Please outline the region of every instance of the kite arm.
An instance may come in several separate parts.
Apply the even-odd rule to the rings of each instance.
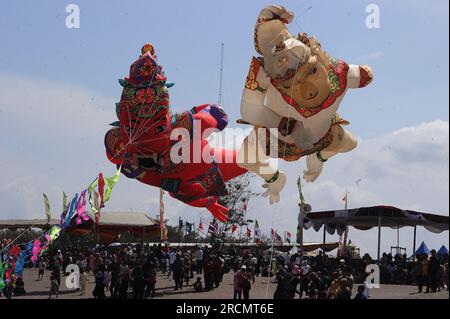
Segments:
[[[197,106],[188,111],[172,115],[172,129],[185,128],[190,134],[191,141],[195,134],[199,134],[200,139],[205,139],[215,131],[221,131],[228,125],[228,117],[221,106],[213,104],[205,104],[203,105]],[[197,131],[199,127],[200,131]]]
[[[349,70],[347,75],[348,87],[349,88],[363,88],[369,85],[373,80],[373,73],[371,67],[366,65],[349,65]]]
[[[222,131],[228,124],[228,116],[225,112],[221,106],[214,104],[206,104],[194,108],[190,111],[193,113],[193,119],[201,122],[201,130],[203,135],[205,130],[210,129],[216,129]]]
[[[292,38],[292,36],[287,29],[285,24],[291,23],[294,17],[294,13],[280,6],[269,5],[261,11],[257,19],[254,34],[254,44],[257,52],[262,55],[267,50],[276,46],[277,42],[290,38]]]
[[[245,122],[258,127],[277,128],[282,118],[282,117],[268,108],[265,104],[266,93],[270,84],[270,78],[264,70],[259,59],[253,57],[248,75],[246,81],[242,97],[240,109],[241,111],[241,118],[240,123]]]

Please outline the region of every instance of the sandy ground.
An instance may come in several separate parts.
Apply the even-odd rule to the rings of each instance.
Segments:
[[[179,291],[174,291],[174,281],[166,275],[158,274],[158,280],[156,285],[155,298],[170,299],[231,299],[233,294],[232,273],[225,274],[224,279],[220,287],[207,292],[202,292],[198,293],[194,292],[192,287],[186,287]],[[449,291],[444,291],[437,293],[432,293],[426,294],[417,292],[417,287],[413,286],[405,286],[383,285],[378,289],[372,289],[370,292],[371,299],[449,299]],[[47,299],[50,286],[50,282],[49,278],[50,272],[46,271],[43,281],[36,281],[38,269],[26,269],[24,273],[26,296],[12,298],[17,299]],[[271,279],[258,277],[252,288],[250,294],[251,299],[271,299],[277,285]],[[86,295],[80,296],[79,291],[70,290],[66,288],[65,283],[66,277],[61,277],[61,283],[59,299],[81,299],[92,298],[92,291],[94,287],[94,278],[90,274]],[[109,298],[109,291],[105,293]]]

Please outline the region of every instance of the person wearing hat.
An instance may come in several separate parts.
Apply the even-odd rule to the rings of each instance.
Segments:
[[[239,282],[239,284],[242,289],[243,299],[247,300],[250,299],[249,293],[251,289],[251,285],[252,275],[248,268],[244,265],[241,268],[241,276]]]

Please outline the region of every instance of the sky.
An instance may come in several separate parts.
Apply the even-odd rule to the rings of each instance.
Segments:
[[[85,188],[100,171],[112,176],[115,167],[105,158],[103,139],[110,123],[116,120],[114,103],[119,100],[121,92],[117,79],[124,77],[145,43],[152,42],[169,80],[176,85],[170,89],[172,111],[182,111],[199,104],[217,102],[219,89],[220,47],[224,42],[223,105],[231,120],[230,127],[237,127],[241,94],[251,58],[256,54],[253,45],[253,29],[258,12],[270,2],[253,0],[249,1],[87,1],[20,1],[0,2],[0,181],[0,219],[43,217],[42,192],[49,196],[54,216],[60,215],[62,191],[72,194]],[[327,52],[352,64],[368,64],[374,69],[375,80],[370,87],[348,92],[339,110],[340,115],[352,123],[347,127],[359,140],[358,148],[350,153],[339,155],[326,163],[323,174],[315,183],[303,185],[305,197],[315,211],[342,208],[345,191],[349,191],[349,208],[385,204],[444,215],[449,215],[449,42],[449,5],[447,0],[420,1],[416,0],[380,1],[347,0],[337,1],[275,1],[293,11],[297,16],[289,26],[291,33],[306,32],[317,37]],[[249,202],[248,217],[258,219],[264,233],[274,227],[295,233],[298,194],[295,183],[305,166],[303,161],[280,165],[290,178],[282,194],[282,203],[271,207],[266,199],[258,197]],[[155,217],[158,210],[158,190],[122,176],[106,209],[110,211],[141,211]],[[179,216],[197,224],[200,217],[211,218],[205,211],[191,208],[173,199],[167,199],[165,205],[169,223],[176,224]],[[376,256],[376,230],[363,232],[350,229],[349,238],[364,251]],[[417,245],[423,240],[436,249],[449,241],[448,231],[436,236],[419,227]],[[80,29],[66,28],[66,6],[72,3],[80,7]],[[376,4],[380,10],[380,29],[366,28],[366,6]],[[382,229],[382,251],[388,251],[397,243],[397,230]],[[412,229],[401,229],[399,245],[412,252]],[[322,234],[310,230],[305,233],[305,241],[322,241]],[[261,191],[261,181],[255,178],[252,185],[256,191]],[[326,240],[337,241],[335,234]]]

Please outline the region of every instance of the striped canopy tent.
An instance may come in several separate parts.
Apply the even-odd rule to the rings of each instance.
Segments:
[[[360,230],[367,230],[378,227],[378,260],[380,256],[381,227],[387,227],[395,229],[399,229],[403,227],[414,227],[414,238],[413,251],[415,251],[416,235],[416,230],[417,226],[422,226],[429,231],[435,233],[439,233],[449,230],[449,216],[445,216],[401,209],[396,207],[388,206],[376,206],[372,207],[365,207],[353,209],[312,212],[307,214],[303,224],[305,229],[313,228],[318,232],[324,225],[324,239],[326,232],[332,234],[337,233],[341,236],[349,225]]]

